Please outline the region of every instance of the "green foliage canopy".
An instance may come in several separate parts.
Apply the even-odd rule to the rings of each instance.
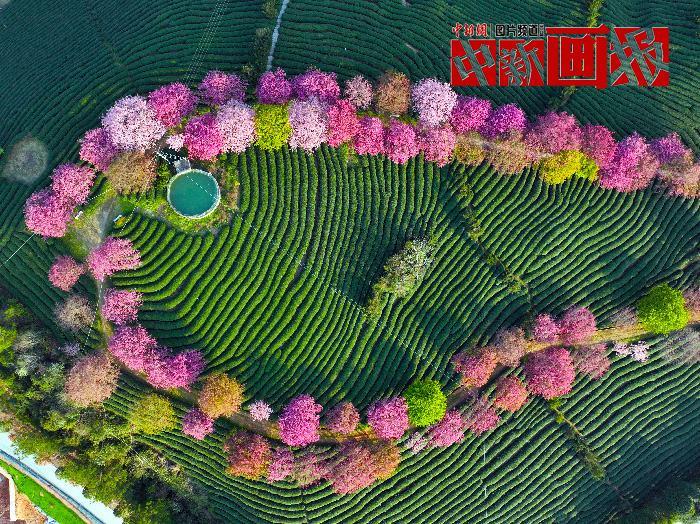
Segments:
[[[684,328],[690,320],[690,315],[685,305],[685,301],[681,291],[671,288],[667,283],[656,286],[644,297],[637,303],[637,312],[639,320],[646,330],[659,334],[665,334]]]

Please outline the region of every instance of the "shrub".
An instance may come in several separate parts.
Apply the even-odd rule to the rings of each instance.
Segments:
[[[88,300],[84,296],[78,295],[71,295],[63,302],[58,304],[55,308],[55,314],[57,322],[64,328],[73,331],[79,331],[90,326],[95,318],[95,308],[89,304]]]
[[[208,376],[198,397],[198,404],[202,412],[215,419],[221,416],[231,416],[240,411],[241,405],[243,401],[243,387],[238,381],[223,374],[217,374]]]
[[[341,99],[328,109],[328,145],[336,147],[343,143],[352,141],[355,136],[358,132],[360,127],[360,121],[353,106],[346,100]]]
[[[524,405],[527,400],[528,394],[527,390],[524,384],[516,377],[509,376],[500,379],[496,387],[494,399],[494,406],[500,409],[507,411],[514,412],[520,409]]]
[[[102,119],[102,126],[108,134],[113,144],[122,151],[138,151],[143,152],[153,147],[156,143],[166,132],[166,128],[158,119],[156,113],[148,104],[145,98],[141,96],[127,96],[117,101],[105,114]]]
[[[88,268],[96,280],[102,281],[107,277],[119,271],[134,269],[138,267],[141,263],[140,254],[133,246],[132,242],[127,239],[108,237],[101,245],[96,248],[88,255],[87,262]]]
[[[119,152],[118,147],[113,143],[109,134],[104,128],[97,128],[88,131],[80,141],[80,147],[79,156],[81,160],[88,162],[95,166],[100,171],[106,171],[109,166]]]
[[[373,91],[371,83],[361,75],[357,75],[346,82],[344,94],[347,99],[355,108],[360,110],[367,109],[372,103],[373,95]]]
[[[384,267],[384,275],[372,286],[372,295],[367,307],[370,317],[375,317],[380,308],[382,300],[388,295],[392,295],[398,298],[404,298],[412,293],[418,286],[423,279],[432,261],[433,247],[425,238],[413,241],[408,241],[402,250],[390,257]]]
[[[203,101],[211,105],[221,105],[232,100],[237,101],[243,101],[246,92],[247,84],[237,74],[227,74],[221,71],[213,70],[208,72],[199,85],[199,92]]]
[[[557,348],[553,347],[530,355],[527,360],[524,367],[528,388],[533,394],[539,395],[548,400],[570,393],[575,377],[574,365],[570,354],[565,348]]]
[[[579,307],[572,307],[563,314],[559,322],[559,335],[563,344],[569,345],[583,341],[590,337],[596,330],[596,322],[595,317],[587,308]]]
[[[49,282],[54,286],[64,291],[69,291],[77,282],[81,275],[85,273],[85,266],[79,263],[69,256],[58,256],[55,260],[49,270],[48,277]]]
[[[537,342],[546,343],[554,342],[558,339],[559,333],[559,327],[554,317],[548,314],[540,314],[535,319],[532,330],[532,336]]]
[[[669,338],[664,345],[665,349],[665,357],[669,360],[681,364],[690,365],[700,363],[700,332],[690,329],[685,329],[669,335]]]
[[[648,358],[648,352],[650,348],[649,344],[640,341],[635,343],[630,346],[630,354],[635,361],[641,362],[645,362]]]
[[[606,344],[596,344],[579,348],[572,352],[572,358],[577,371],[586,375],[593,379],[597,379],[603,376],[608,370],[611,364],[607,354]]]
[[[218,130],[222,140],[222,151],[229,152],[241,153],[251,146],[255,139],[255,112],[250,106],[238,101],[231,101],[220,107],[215,117]]]
[[[487,400],[483,398],[479,398],[474,404],[466,417],[466,427],[477,436],[493,429],[498,425],[500,418],[495,409],[489,405]]]
[[[355,431],[360,421],[360,416],[358,411],[351,402],[343,402],[330,410],[326,416],[326,425],[330,431],[345,435],[349,435]]]
[[[608,166],[602,169],[600,173],[600,182],[603,187],[623,192],[628,192],[643,189],[649,185],[659,166],[658,162],[652,153],[645,139],[638,134],[635,133],[623,139],[617,146],[614,155]]]
[[[67,399],[74,404],[83,407],[99,404],[111,396],[116,389],[119,376],[119,368],[107,354],[101,352],[87,355],[76,362],[67,374],[64,390]]]
[[[32,194],[25,203],[24,212],[25,223],[29,231],[44,237],[49,237],[58,238],[64,236],[66,232],[68,223],[72,217],[70,205],[51,190],[46,188]]]
[[[147,103],[152,108],[155,113],[156,117],[162,124],[168,127],[172,127],[178,125],[184,117],[193,111],[197,104],[197,98],[190,88],[183,83],[175,82],[161,87],[151,92],[148,96]]]
[[[253,420],[258,421],[265,421],[269,420],[273,410],[269,404],[261,400],[253,402],[248,409],[250,415]]]
[[[431,425],[442,419],[445,414],[447,405],[445,396],[438,381],[425,379],[413,382],[408,388],[403,396],[408,407],[408,415],[410,423],[415,426],[422,427]]]
[[[228,464],[227,473],[233,476],[238,476],[253,480],[257,480],[266,475],[272,458],[272,451],[269,441],[261,435],[246,431],[238,431],[228,439],[224,447],[225,450],[228,454]]]
[[[202,440],[214,431],[214,420],[197,408],[192,408],[183,416],[182,427],[183,433],[198,440]]]
[[[295,77],[292,83],[292,89],[295,96],[302,101],[308,100],[314,98],[325,104],[333,104],[340,96],[340,88],[337,81],[337,77],[336,73],[322,72],[316,69],[311,69],[306,72]]]
[[[115,331],[108,341],[108,350],[131,370],[137,372],[143,372],[156,356],[157,341],[141,326],[120,326]]]
[[[470,132],[465,135],[457,135],[454,154],[457,161],[469,166],[474,166],[478,165],[484,161],[486,157],[486,151],[484,147],[484,139],[476,132]]]
[[[459,96],[450,116],[450,123],[456,132],[462,134],[479,131],[483,127],[490,116],[492,111],[492,103],[488,100],[475,97]]]
[[[142,294],[136,291],[109,289],[104,296],[102,307],[102,314],[105,319],[118,325],[121,325],[137,321],[138,310],[142,303]]]
[[[444,123],[448,120],[457,101],[457,95],[448,83],[432,78],[427,78],[420,81],[413,86],[411,95],[413,103],[413,109],[418,115],[420,122],[428,126],[437,126]]]
[[[223,151],[224,145],[224,139],[217,124],[217,120],[214,114],[208,113],[207,114],[196,116],[188,120],[183,133],[183,140],[184,144],[187,149],[189,157],[201,160],[212,160]]]
[[[176,427],[177,421],[173,407],[168,399],[160,395],[152,393],[145,396],[135,403],[129,416],[129,421],[134,429],[139,432],[146,434],[157,434]]]
[[[427,434],[429,444],[434,447],[447,447],[463,440],[466,424],[461,414],[456,410],[449,410],[439,422],[430,428]]]
[[[292,446],[305,446],[319,440],[319,415],[322,410],[322,406],[316,403],[313,397],[309,395],[299,395],[293,399],[285,406],[280,415],[279,420],[280,438],[286,444]]]
[[[385,152],[389,159],[398,164],[405,164],[409,159],[418,155],[419,151],[415,130],[412,125],[408,124],[392,119],[384,135],[384,144]]]
[[[463,352],[456,354],[452,359],[456,372],[462,374],[462,386],[469,388],[483,387],[486,384],[495,370],[497,363],[495,352],[490,348],[483,348],[474,354]]]
[[[83,204],[87,201],[92,187],[95,176],[95,171],[89,167],[66,163],[60,165],[54,169],[51,176],[52,180],[51,187],[52,191],[61,199],[66,201],[68,206],[72,207]]]
[[[424,152],[425,160],[430,162],[434,162],[440,167],[444,166],[451,160],[456,143],[456,136],[448,124],[440,127],[422,128],[418,136],[420,149]]]
[[[515,104],[511,103],[499,107],[491,113],[481,130],[485,137],[492,139],[499,138],[507,138],[515,136],[519,136],[525,131],[527,124],[527,119],[525,113]]]
[[[521,328],[513,327],[514,328],[503,329],[496,333],[492,346],[491,346],[495,357],[498,362],[508,367],[515,367],[519,365],[520,361],[527,351],[527,343],[524,332]]]
[[[598,169],[594,162],[578,151],[565,150],[547,157],[540,162],[540,169],[539,173],[542,179],[549,184],[554,185],[558,185],[569,179],[575,175],[588,180],[595,180],[598,175]]]
[[[685,305],[685,301],[682,292],[672,288],[667,283],[656,286],[644,297],[637,302],[637,313],[641,324],[647,330],[659,334],[666,334],[676,330],[682,329],[689,323],[690,315]]]
[[[149,190],[157,178],[156,165],[155,161],[150,157],[140,152],[128,152],[120,155],[114,160],[105,172],[105,175],[110,184],[118,193],[125,194],[143,193]]]
[[[576,150],[580,149],[582,140],[582,131],[576,119],[573,115],[566,113],[549,112],[538,117],[526,134],[526,142],[532,147],[544,153],[554,154],[562,152],[566,150]]]
[[[409,108],[410,98],[410,83],[408,77],[402,73],[390,71],[384,74],[380,80],[376,93],[375,100],[375,106],[378,111],[398,116],[407,112]]]
[[[358,131],[354,139],[354,145],[355,151],[359,154],[377,155],[384,152],[384,129],[382,121],[376,117],[364,117],[360,119]]]
[[[409,427],[408,408],[405,400],[401,397],[398,397],[389,399],[378,401],[370,406],[367,413],[367,421],[379,438],[388,439],[400,438]]]
[[[328,134],[328,117],[326,109],[322,103],[315,99],[307,100],[296,100],[291,103],[289,110],[289,124],[292,130],[289,140],[289,144],[292,149],[300,148],[306,151],[312,151],[319,147],[327,138]]]
[[[291,98],[292,90],[292,86],[291,81],[287,80],[285,71],[280,68],[274,71],[267,71],[260,76],[256,90],[257,100],[262,104],[285,104]]]
[[[277,150],[283,147],[288,141],[291,135],[292,130],[289,119],[287,106],[271,105],[259,105],[256,107],[255,122],[255,127],[257,139],[255,143],[262,149],[267,150]]]

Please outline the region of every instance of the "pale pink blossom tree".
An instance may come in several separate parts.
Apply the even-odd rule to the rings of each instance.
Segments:
[[[292,149],[300,148],[306,151],[312,151],[318,148],[327,139],[328,133],[328,116],[326,106],[317,100],[313,98],[305,100],[296,100],[292,102],[289,111],[289,123],[292,129],[289,144]]]
[[[196,408],[192,408],[183,416],[182,427],[183,433],[196,439],[197,440],[202,440],[214,431],[214,420],[198,409]]]
[[[445,125],[439,127],[421,128],[418,139],[420,149],[424,152],[425,160],[430,162],[434,162],[441,167],[445,165],[451,160],[456,144],[456,136],[449,125]]]
[[[500,409],[512,412],[519,410],[523,406],[527,400],[528,394],[526,387],[517,377],[510,376],[500,379],[496,387],[494,399],[494,406]]]
[[[235,101],[243,101],[246,92],[247,84],[237,74],[228,74],[218,70],[212,70],[206,74],[199,86],[199,92],[203,101],[211,105],[221,105],[232,100]]]
[[[67,205],[72,208],[77,205],[84,204],[88,199],[95,177],[95,171],[90,167],[67,163],[57,166],[52,173],[52,177],[51,190],[60,198],[66,201]]]
[[[221,106],[216,116],[216,123],[219,133],[222,138],[222,151],[229,152],[241,153],[251,146],[256,137],[254,120],[255,112],[252,107],[238,101],[232,101]]]
[[[348,101],[357,109],[361,110],[366,109],[372,104],[373,96],[373,91],[371,83],[361,75],[357,75],[346,82],[344,94]]]
[[[596,323],[595,316],[587,308],[581,307],[573,307],[566,310],[559,321],[559,336],[563,344],[569,345],[577,343],[585,340],[595,333],[596,329]]]
[[[446,122],[450,118],[451,112],[455,106],[457,101],[457,95],[448,83],[440,81],[434,78],[426,78],[414,85],[411,93],[413,108],[418,115],[420,122],[431,127],[440,125]]]
[[[88,131],[80,141],[80,148],[79,155],[80,159],[90,163],[96,167],[99,171],[106,171],[111,163],[119,153],[119,149],[112,141],[110,135],[105,129],[101,127]]]
[[[70,256],[58,256],[55,260],[49,270],[48,279],[52,285],[64,291],[69,291],[77,282],[81,275],[85,273],[85,265],[79,263]]]
[[[110,338],[108,342],[108,348],[110,352],[127,366],[131,370],[137,372],[143,372],[146,368],[157,356],[157,342],[143,327],[138,326],[119,326]]]
[[[271,406],[266,402],[261,400],[257,400],[250,405],[248,409],[250,415],[253,420],[258,421],[268,421],[273,411]]]
[[[429,444],[434,447],[446,447],[459,442],[463,440],[466,427],[465,421],[459,411],[453,409],[446,412],[442,419],[428,430],[427,435]]]
[[[347,435],[353,433],[359,424],[360,418],[359,412],[351,402],[343,402],[331,409],[326,416],[326,425],[328,429],[336,433]]]
[[[166,128],[158,119],[156,113],[148,104],[146,98],[139,96],[127,96],[117,101],[105,114],[102,119],[102,126],[108,134],[113,144],[123,151],[138,151],[143,152],[153,147],[160,138],[165,134]]]

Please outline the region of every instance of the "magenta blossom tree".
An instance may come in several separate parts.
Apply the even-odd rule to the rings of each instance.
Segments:
[[[300,148],[306,151],[312,151],[319,147],[327,138],[328,132],[328,118],[327,111],[324,105],[316,99],[310,99],[306,100],[296,100],[291,103],[289,110],[289,123],[292,129],[289,144],[292,149]]]
[[[118,326],[108,343],[108,350],[131,370],[137,372],[145,371],[146,367],[157,357],[157,342],[143,327],[138,326]]]
[[[692,160],[692,151],[685,146],[677,133],[673,132],[663,137],[652,140],[650,144],[650,150],[660,164],[666,164],[685,161]]]
[[[613,159],[617,144],[612,133],[607,127],[599,125],[587,124],[582,128],[581,145],[582,152],[591,157],[600,168],[607,167]]]
[[[106,320],[118,325],[122,325],[133,322],[136,322],[138,310],[142,303],[142,294],[136,291],[130,290],[124,290],[110,289],[105,292],[102,307],[102,314]]]
[[[146,362],[145,370],[149,383],[156,388],[165,389],[182,388],[189,391],[192,385],[197,379],[205,367],[205,361],[201,351],[190,349],[174,355],[168,348],[158,348],[153,357]]]
[[[377,401],[369,407],[367,414],[367,421],[379,438],[388,439],[393,439],[400,438],[408,428],[409,424],[408,413],[408,407],[403,397],[389,398],[391,399]]]
[[[65,201],[69,207],[84,204],[88,199],[93,183],[95,176],[95,171],[90,167],[67,163],[57,166],[52,173],[52,177],[51,189],[58,197]]]
[[[216,116],[216,123],[219,133],[222,138],[222,151],[229,152],[241,153],[251,146],[256,137],[254,120],[255,112],[250,106],[238,101],[232,101],[221,106]]]
[[[259,79],[256,90],[256,95],[259,103],[264,104],[283,104],[289,101],[292,93],[292,83],[287,79],[285,71],[279,68],[274,71],[268,71],[262,74]]]
[[[109,237],[88,255],[87,262],[88,268],[96,280],[102,281],[107,277],[119,271],[134,269],[140,265],[141,261],[139,252],[133,246],[132,242],[128,239]]]
[[[434,78],[428,78],[420,81],[413,86],[411,94],[413,107],[417,114],[421,123],[427,126],[437,126],[447,122],[457,101],[457,95],[448,83],[442,82]]]
[[[102,126],[107,132],[113,144],[123,151],[144,151],[151,148],[165,134],[166,128],[158,119],[156,113],[148,104],[146,99],[141,96],[127,96],[117,101],[105,114],[102,119]]]
[[[658,169],[659,164],[644,138],[638,134],[634,133],[620,141],[616,148],[615,153],[609,165],[600,170],[600,183],[602,187],[623,192],[629,192],[646,188],[651,182]]]
[[[257,400],[250,405],[248,409],[250,415],[253,420],[258,421],[268,421],[272,413],[272,408],[268,403],[261,400]]]
[[[24,209],[24,216],[27,229],[34,233],[44,237],[58,238],[64,236],[66,232],[68,223],[72,217],[71,205],[63,199],[49,188],[45,188],[34,193],[27,199]]]
[[[358,411],[351,402],[343,402],[330,410],[326,416],[326,425],[330,431],[346,435],[353,433],[356,429],[360,421],[360,416]]]
[[[466,427],[465,421],[459,411],[455,410],[449,410],[440,421],[429,429],[427,433],[429,444],[434,447],[447,447],[451,445],[462,441]]]
[[[418,155],[419,149],[416,133],[412,125],[392,119],[388,127],[385,132],[384,141],[385,151],[390,160],[398,164],[405,164],[409,159]]]
[[[359,120],[355,109],[349,101],[340,99],[328,109],[328,144],[333,147],[336,147],[343,143],[352,141],[359,130]]]
[[[450,122],[456,132],[460,134],[465,134],[474,131],[479,131],[485,125],[492,113],[492,103],[488,100],[475,97],[459,96],[450,116]]]
[[[48,277],[50,283],[54,286],[64,291],[69,291],[77,282],[80,276],[85,273],[85,266],[79,263],[69,256],[58,256],[55,260],[49,270]]]
[[[197,408],[193,408],[184,415],[182,422],[182,427],[183,433],[198,440],[202,440],[214,431],[214,420],[198,409]]]
[[[583,341],[590,337],[596,330],[596,323],[595,316],[587,308],[579,307],[571,307],[562,316],[559,322],[559,335],[562,343],[569,345]]]
[[[384,151],[384,128],[381,119],[374,117],[363,117],[359,123],[359,128],[354,140],[354,145],[355,151],[359,154],[377,155]]]
[[[214,105],[221,105],[232,100],[237,101],[243,101],[246,92],[247,84],[237,74],[228,74],[218,70],[213,70],[208,72],[199,85],[199,92],[201,97],[207,104]]]
[[[150,93],[147,100],[148,104],[154,111],[157,119],[164,125],[168,127],[172,127],[177,125],[181,122],[183,118],[194,110],[197,104],[197,97],[188,86],[182,83],[177,82],[160,87]]]
[[[450,161],[456,144],[456,136],[449,125],[445,125],[438,127],[424,128],[420,131],[418,139],[420,149],[424,152],[425,160],[433,162],[442,167]]]
[[[549,112],[539,116],[527,132],[525,139],[527,144],[531,147],[537,150],[545,153],[554,154],[566,150],[576,150],[580,149],[582,140],[582,131],[576,119],[573,115],[563,112],[559,113],[553,112]]]
[[[348,101],[357,109],[361,110],[366,109],[372,104],[373,96],[373,91],[371,83],[361,75],[357,75],[346,82],[344,94]]]
[[[500,418],[497,412],[489,403],[486,398],[479,398],[474,404],[466,417],[466,425],[469,430],[477,436],[493,429],[498,425]]]
[[[543,343],[554,342],[559,338],[559,326],[556,320],[550,315],[545,313],[538,315],[535,319],[532,331],[532,335],[535,341]]]
[[[223,151],[224,143],[224,139],[221,134],[217,125],[216,118],[212,113],[202,115],[193,117],[186,124],[183,134],[183,141],[190,157],[195,159],[204,160],[212,160]]]
[[[306,72],[294,78],[292,85],[294,95],[300,100],[308,100],[311,98],[315,98],[324,103],[331,104],[335,102],[340,96],[340,88],[338,84],[336,73],[322,72],[315,69],[311,69]]]
[[[480,131],[488,138],[491,139],[515,136],[521,135],[525,130],[527,126],[527,119],[523,110],[514,103],[510,103],[499,107],[493,111]]]
[[[520,409],[524,405],[527,400],[528,394],[526,387],[517,377],[509,376],[499,380],[495,391],[494,402],[494,406],[500,409],[507,411],[514,412]]]
[[[100,171],[106,171],[119,152],[117,146],[113,143],[109,134],[104,128],[98,128],[88,131],[80,141],[80,147],[79,156],[81,160],[88,162],[95,166]]]
[[[539,352],[533,353],[527,360],[524,367],[528,389],[534,394],[539,395],[549,400],[566,394],[570,392],[575,378],[575,370],[571,356],[565,348],[553,347]]]
[[[319,435],[320,413],[322,410],[322,406],[316,403],[313,397],[309,395],[299,395],[288,403],[281,412],[279,419],[280,438],[286,444],[292,446],[305,446],[319,440]]]
[[[268,480],[271,482],[277,482],[282,481],[291,476],[294,470],[294,453],[288,448],[278,447],[273,452],[268,471]]]

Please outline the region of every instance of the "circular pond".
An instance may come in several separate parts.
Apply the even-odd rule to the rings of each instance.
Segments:
[[[218,206],[220,199],[220,192],[217,182],[211,174],[201,170],[190,169],[179,173],[172,178],[168,186],[167,195],[168,202],[178,214],[188,218],[201,218],[209,214]]]

